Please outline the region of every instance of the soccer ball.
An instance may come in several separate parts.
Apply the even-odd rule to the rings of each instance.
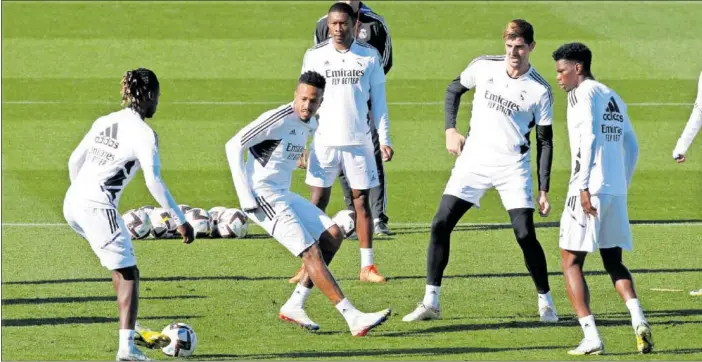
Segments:
[[[345,238],[347,238],[353,234],[355,230],[355,212],[348,210],[340,210],[332,219],[341,229],[343,233]]]
[[[129,233],[133,239],[141,239],[146,238],[149,234],[151,230],[151,223],[147,212],[141,209],[131,209],[126,212],[122,217]]]
[[[227,209],[221,206],[217,206],[210,209],[208,212],[210,216],[210,224],[211,236],[216,238],[221,237],[218,228],[218,224],[220,215]]]
[[[175,237],[176,233],[176,223],[170,211],[162,208],[156,208],[149,213],[149,217],[151,221],[152,226],[151,233],[154,238],[170,238]]]
[[[228,238],[236,237],[237,238],[244,238],[248,233],[249,224],[248,221],[248,217],[241,210],[234,208],[227,209],[220,215],[218,225],[218,230],[221,237]]]
[[[188,223],[193,227],[195,235],[198,238],[207,236],[210,232],[210,217],[209,213],[205,210],[200,208],[192,208],[185,213],[185,218]]]
[[[178,206],[183,214],[184,214],[188,211],[192,209],[192,207],[188,205],[183,204],[179,204]]]
[[[141,210],[145,211],[147,215],[153,210],[155,209],[155,207],[151,205],[142,206],[142,207],[138,209]]]
[[[176,322],[178,323],[172,323],[163,329],[162,333],[170,337],[171,343],[162,349],[163,353],[172,357],[187,357],[192,355],[196,348],[197,344],[197,337],[194,330],[188,325],[184,323]]]

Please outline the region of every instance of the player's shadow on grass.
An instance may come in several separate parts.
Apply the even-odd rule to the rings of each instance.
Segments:
[[[170,282],[193,281],[259,281],[282,280],[287,280],[291,277],[271,276],[261,276],[257,277],[241,276],[170,276],[166,277],[144,277],[140,278],[140,282]],[[2,285],[28,285],[51,284],[83,283],[96,282],[111,282],[112,280],[108,278],[75,278],[73,279],[34,280],[26,281],[13,281],[3,282]]]
[[[514,272],[510,272],[508,273],[482,273],[474,274],[452,275],[443,276],[443,279],[458,279],[481,278],[503,278],[526,277],[530,277],[530,273]],[[702,272],[702,268],[664,268],[660,269],[630,269],[631,274],[645,274],[668,273],[693,272]],[[413,276],[386,276],[387,280],[401,280],[424,279],[427,277],[415,275]],[[607,271],[600,270],[586,271],[585,276],[598,275],[608,275]],[[562,276],[561,272],[552,271],[547,274],[550,276]]]
[[[579,324],[574,318],[565,318],[557,323],[542,323],[535,321],[517,321],[493,323],[481,324],[458,324],[437,326],[424,329],[397,332],[379,333],[378,335],[384,337],[403,337],[427,334],[436,333],[443,333],[473,331],[494,330],[508,329],[559,328],[564,327],[573,328]],[[631,326],[631,319],[598,319],[597,326]],[[702,321],[670,320],[665,321],[656,321],[655,326],[668,325],[695,324],[702,324]]]
[[[534,346],[528,347],[491,348],[485,347],[460,347],[414,348],[354,350],[340,351],[308,351],[277,353],[263,354],[244,354],[240,355],[232,354],[198,354],[197,359],[213,359],[217,360],[222,359],[269,359],[280,358],[284,359],[291,358],[328,358],[378,356],[434,356],[451,355],[471,353],[492,353],[512,351],[537,350],[544,350],[563,349],[568,347],[562,346]]]
[[[689,349],[684,349],[662,350],[654,349],[654,355],[657,354],[691,354],[702,353],[702,348],[687,348]],[[621,352],[615,353],[607,352],[605,356],[629,356],[642,355],[637,352]]]
[[[499,230],[512,229],[512,225],[508,223],[501,224],[457,224],[454,231],[458,232],[467,231],[473,231],[478,230],[482,231],[487,230]],[[644,225],[667,224],[683,224],[702,223],[702,219],[683,219],[679,220],[631,220],[630,225]],[[426,225],[419,226],[404,226],[392,227],[393,230],[392,235],[416,234],[425,234],[430,231],[430,227]],[[541,228],[556,228],[560,226],[559,222],[536,222],[534,227]]]
[[[179,276],[157,277],[144,277],[139,280],[143,282],[173,282],[196,281],[263,281],[288,280],[290,276],[234,276]],[[111,279],[105,278],[76,278],[72,279],[35,280],[23,281],[9,281],[1,283],[4,285],[30,285],[53,284],[84,283],[96,282],[107,283],[111,282]],[[449,275],[442,277],[446,279],[490,278],[530,277],[529,273],[522,273],[512,272],[510,273],[486,273],[455,275]],[[695,272],[702,272],[702,268],[666,268],[662,269],[631,269],[630,271],[635,274],[664,273]],[[387,280],[404,280],[425,279],[427,276],[414,275],[410,276],[388,276]],[[606,271],[586,271],[585,276],[596,275],[607,275]],[[338,277],[338,281],[357,280],[357,277]],[[562,276],[561,272],[554,272],[549,272],[549,276]]]
[[[644,314],[648,317],[668,317],[691,316],[702,316],[702,309],[682,309],[678,310],[646,310]],[[607,317],[621,317],[630,316],[629,312],[609,312],[607,313],[598,313],[598,316]]]
[[[2,327],[16,327],[37,326],[54,325],[77,324],[89,324],[112,323],[117,323],[119,318],[85,316],[83,317],[71,317],[53,318],[49,317],[45,318],[34,318],[2,319]],[[174,315],[176,316],[163,316],[139,317],[140,320],[169,320],[169,321],[199,318],[203,316]]]
[[[22,298],[2,299],[2,305],[24,305],[43,304],[66,303],[104,302],[105,301],[113,302],[117,300],[116,296],[89,296],[85,297],[64,297],[42,298]],[[139,300],[162,300],[185,299],[202,299],[207,298],[206,296],[192,295],[182,295],[180,296],[140,296]]]

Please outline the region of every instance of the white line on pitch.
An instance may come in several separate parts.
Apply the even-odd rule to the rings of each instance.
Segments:
[[[165,101],[161,104],[188,105],[202,105],[225,106],[267,105],[281,105],[290,101],[203,101]],[[54,105],[69,104],[102,105],[117,105],[117,102],[109,101],[81,101],[75,102],[34,100],[18,101],[9,100],[7,101],[2,101],[2,104],[27,105]],[[631,107],[649,107],[672,106],[691,106],[693,103],[665,102],[643,102],[641,103],[628,103],[627,105]],[[395,106],[404,106],[443,105],[444,101],[398,101],[396,102],[388,102],[388,105]]]
[[[653,291],[668,292],[681,292],[684,290],[678,289],[660,288],[652,288],[649,290]]]

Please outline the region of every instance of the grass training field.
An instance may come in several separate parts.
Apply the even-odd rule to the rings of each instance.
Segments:
[[[656,352],[646,356],[638,356],[627,309],[614,290],[596,254],[586,263],[594,313],[610,359],[702,359],[702,299],[689,296],[689,290],[702,288],[702,140],[697,139],[682,166],[672,161],[671,152],[691,112],[702,63],[699,22],[702,17],[702,3],[658,2],[401,2],[368,1],[368,5],[386,18],[393,39],[394,65],[386,82],[396,159],[387,164],[391,236],[376,242],[376,265],[390,280],[386,286],[358,283],[359,255],[357,241],[347,240],[331,268],[349,299],[364,312],[393,307],[393,318],[365,338],[352,338],[342,317],[317,290],[308,301],[308,314],[323,327],[316,335],[278,321],[276,315],[294,287],[286,282],[300,264],[282,247],[255,227],[249,240],[202,239],[187,247],[177,240],[140,240],[134,242],[142,275],[140,321],[157,330],[175,319],[190,324],[198,334],[198,359],[528,359],[551,360],[576,359],[566,354],[583,336],[567,299],[558,256],[558,226],[570,171],[565,94],[557,88],[551,52],[564,42],[583,41],[594,51],[593,73],[625,99],[642,150],[628,200],[636,249],[625,256],[654,333]],[[204,208],[238,205],[224,151],[225,142],[261,112],[290,101],[306,48],[310,47],[315,24],[332,2],[2,2],[2,356],[5,360],[103,360],[115,358],[118,331],[117,310],[110,277],[89,248],[64,222],[61,205],[68,185],[67,159],[95,118],[120,108],[120,79],[126,70],[144,66],[154,70],[161,82],[161,105],[150,123],[159,135],[164,178],[178,202]],[[550,198],[554,209],[536,231],[548,257],[552,293],[562,321],[552,326],[538,323],[535,292],[501,203],[494,190],[487,194],[480,210],[471,210],[453,234],[451,258],[442,290],[442,321],[408,324],[400,319],[417,305],[424,292],[428,227],[454,162],[444,145],[443,96],[446,87],[476,55],[503,53],[502,29],[513,18],[525,18],[535,26],[537,46],[530,60],[554,89],[555,149]],[[120,211],[154,203],[139,173],[122,196]],[[458,122],[461,133],[467,130],[472,92],[466,95]],[[303,172],[295,172],[294,190],[308,198]],[[344,204],[336,187],[328,212],[335,213]],[[160,351],[148,351],[152,358],[167,359]]]

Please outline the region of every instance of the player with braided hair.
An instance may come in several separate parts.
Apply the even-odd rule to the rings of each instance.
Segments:
[[[157,77],[151,70],[140,68],[126,73],[122,80],[122,103],[126,108],[97,119],[71,155],[68,163],[69,175],[71,183],[64,200],[64,216],[70,226],[81,236],[87,240],[103,266],[112,271],[113,285],[117,294],[119,314],[119,346],[116,360],[149,360],[134,343],[150,348],[161,348],[171,342],[167,335],[140,328],[137,323],[139,274],[130,236],[118,210],[118,202],[124,189],[140,167],[144,169],[144,176],[148,189],[161,206],[170,212],[185,243],[189,244],[194,240],[193,229],[188,223],[160,176],[160,161],[157,135],[144,120],[154,116],[161,93]]]
[[[150,70],[143,68],[128,71],[122,79],[121,84],[122,105],[127,106],[143,116],[141,118],[152,118],[156,110],[160,94],[160,88],[158,80],[155,74]]]

